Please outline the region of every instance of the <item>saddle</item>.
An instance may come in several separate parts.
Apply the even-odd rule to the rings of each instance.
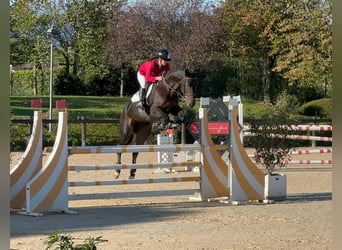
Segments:
[[[147,84],[146,91],[146,95],[145,97],[147,103],[147,98],[148,98],[152,91],[153,87],[154,84]],[[131,98],[131,102],[138,102],[139,100],[139,90],[136,92],[135,92]],[[145,104],[149,105],[148,103]]]

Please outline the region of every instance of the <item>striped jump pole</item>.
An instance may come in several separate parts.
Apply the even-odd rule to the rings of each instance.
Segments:
[[[321,149],[307,149],[295,150],[291,152],[290,151],[290,155],[304,155],[315,154],[319,154],[332,153],[332,148],[323,148]],[[248,154],[249,157],[255,157],[255,153],[253,154]]]
[[[304,164],[308,165],[312,164],[329,165],[333,164],[332,163],[332,160],[285,160],[284,163],[287,164]]]
[[[332,131],[332,125],[294,125],[290,128],[299,131]]]
[[[75,146],[69,148],[68,146],[69,154],[82,154],[103,153],[121,153],[144,152],[158,152],[165,151],[174,152],[187,151],[196,150],[200,150],[200,145],[192,144],[165,144],[163,145],[129,145],[107,146],[83,146],[79,147]]]
[[[300,140],[306,140],[319,141],[323,141],[332,142],[332,137],[326,137],[314,136],[296,135],[289,135],[288,134],[287,139]],[[244,135],[247,136],[253,136],[256,134],[249,132],[245,132]],[[269,136],[276,137],[277,137],[277,135],[271,135]]]
[[[181,177],[161,178],[137,179],[119,180],[115,180],[111,181],[107,180],[95,181],[84,181],[72,182],[74,181],[69,182],[69,186],[71,187],[90,186],[95,186],[116,185],[137,184],[143,184],[160,183],[181,182],[198,182],[202,179],[201,178],[200,176],[194,176],[190,177]]]
[[[42,168],[26,185],[26,212],[20,212],[20,214],[26,215],[41,216],[43,212],[51,211],[58,212],[71,213],[68,208],[68,158],[67,143],[68,139],[67,134],[67,112],[59,112],[58,127],[56,138],[52,151]]]
[[[228,107],[228,114],[230,129],[229,146],[229,174],[229,179],[230,187],[229,200],[234,203],[244,202],[250,200],[264,200],[264,185],[265,187],[264,173],[252,162],[244,148],[240,138],[239,133],[237,118],[237,113],[234,107],[238,105],[238,101],[234,99],[230,99]]]
[[[193,167],[201,165],[201,162],[198,162],[195,161],[191,162],[178,162],[154,163],[150,163],[146,164],[142,163],[130,164],[105,164],[93,165],[73,166],[69,166],[69,171],[94,171],[105,170],[126,169],[146,169],[167,168],[182,167],[189,166],[193,166]]]
[[[16,165],[11,169],[10,174],[10,207],[14,209],[20,209],[24,208],[26,204],[25,199],[25,191],[27,182],[34,176],[35,176],[42,167],[42,111],[34,111],[34,114],[32,131],[27,147],[24,153]]]
[[[292,130],[297,131],[332,131],[332,125],[286,125],[282,126]],[[250,126],[243,126],[244,130],[247,131],[250,129]]]
[[[289,153],[291,155],[302,155],[321,154],[331,154],[332,152],[332,148],[324,148],[320,149],[296,150]],[[309,164],[307,165],[314,164],[318,164],[327,165],[332,164],[332,160],[296,160],[290,159],[292,160],[287,160],[283,162],[286,164]],[[256,155],[256,153],[252,154],[248,154],[249,157],[253,160],[253,159]]]

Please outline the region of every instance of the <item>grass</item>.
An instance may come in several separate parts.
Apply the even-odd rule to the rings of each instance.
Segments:
[[[76,119],[81,117],[85,117],[89,119],[118,119],[124,105],[129,101],[129,97],[106,97],[84,96],[53,96],[53,118],[57,116],[57,111],[55,108],[55,101],[65,99],[67,104],[67,110],[69,111],[69,115],[70,119]],[[42,99],[42,111],[47,114],[49,110],[49,96],[10,96],[10,108],[11,116],[20,117],[29,117],[33,116],[34,108],[31,108],[31,99]]]
[[[53,96],[53,118],[57,116],[57,111],[55,108],[55,101],[65,99],[66,101],[70,119],[76,119],[83,116],[89,119],[118,119],[124,105],[128,102],[130,97],[111,97],[107,96],[103,97],[89,96]],[[10,108],[11,116],[20,117],[29,117],[33,116],[34,108],[31,108],[31,99],[42,99],[42,111],[47,114],[49,110],[49,96],[10,96]],[[243,100],[245,117],[258,117],[260,113],[265,112],[268,107],[261,102],[251,101]],[[197,111],[199,109],[200,101],[197,97],[195,107],[192,109]]]
[[[58,110],[55,109],[55,102],[58,100],[65,99],[66,101],[70,119],[79,119],[80,117],[84,117],[88,119],[118,119],[124,106],[129,100],[130,97],[120,97],[104,96],[100,97],[94,96],[53,96],[53,118],[57,118]],[[35,109],[31,107],[31,99],[43,99],[42,109],[44,114],[44,118],[48,116],[49,106],[49,96],[10,96],[10,111],[12,117],[32,117]],[[242,100],[244,112],[244,118],[249,119],[260,119],[265,112],[266,114],[271,107],[265,104],[261,101]],[[315,102],[315,105],[327,106],[326,110],[331,110],[331,99],[323,99]],[[200,104],[200,99],[196,98],[196,104],[193,110],[197,112]],[[331,112],[324,112],[328,114],[328,118],[331,118]],[[302,108],[307,107],[305,103]]]

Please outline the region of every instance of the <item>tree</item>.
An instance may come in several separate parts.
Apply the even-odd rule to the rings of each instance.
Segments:
[[[49,51],[48,42],[49,40],[46,32],[48,28],[49,15],[47,14],[48,6],[41,1],[18,0],[12,2],[10,13],[10,30],[11,34],[10,39],[10,60],[12,65],[27,63],[31,63],[33,70],[33,93],[34,95],[38,94],[37,71],[38,69],[43,76],[45,74],[43,70],[49,64]],[[44,89],[45,81],[41,82],[42,87],[39,89]],[[47,79],[47,77],[43,77],[40,79]]]
[[[238,58],[243,61],[243,65],[246,65],[247,63],[257,65],[260,70],[260,72],[263,94],[263,98],[264,102],[270,102],[270,80],[271,70],[274,64],[275,57],[269,54],[271,47],[271,43],[270,39],[271,35],[274,31],[274,22],[279,5],[277,1],[261,1],[232,0],[224,3],[221,9],[222,24],[225,28],[226,32],[226,43],[229,44],[229,49],[228,53],[231,58]]]
[[[57,24],[60,28],[62,35],[61,37],[59,51],[63,57],[65,62],[65,72],[60,76],[63,77],[73,73],[72,78],[76,76],[80,78],[87,86],[91,85],[94,79],[101,79],[105,77],[109,74],[110,69],[105,56],[104,46],[106,43],[106,27],[112,16],[111,8],[120,1],[113,0],[111,1],[103,1],[99,0],[95,1],[83,0],[70,0],[64,2],[61,6],[61,13],[58,17]],[[70,73],[70,67],[72,67],[72,71]]]
[[[327,93],[327,87],[331,90],[332,76],[332,11],[331,0],[316,0],[314,1],[284,1],[284,11],[281,19],[276,23],[277,31],[274,35],[271,55],[277,55],[276,65],[273,70],[279,73],[288,80],[290,85],[296,85],[302,87],[313,87],[324,92],[324,97]]]
[[[201,0],[190,1],[182,0],[163,1],[153,0],[138,2],[123,6],[113,20],[113,24],[109,27],[108,32],[107,54],[112,65],[121,69],[126,70],[130,68],[137,69],[140,63],[154,56],[155,51],[159,48],[166,48],[170,50],[172,54],[172,59],[171,66],[174,68],[185,68],[191,70],[202,70],[207,67],[217,68],[216,66],[223,63],[222,56],[224,49],[223,37],[217,16],[214,15],[215,6],[211,6],[209,2]]]
[[[299,87],[308,89],[314,86],[325,86],[325,90],[331,86],[331,9],[331,0],[327,1],[323,0],[307,1],[308,0],[262,1],[229,0],[224,3],[221,10],[222,24],[225,28],[227,37],[226,41],[230,46],[228,52],[231,58],[237,58],[241,60],[244,67],[247,63],[243,60],[245,59],[259,63],[261,79],[263,86],[263,98],[266,103],[271,99],[270,93],[272,85],[278,84],[271,78],[280,80],[278,75],[285,79],[290,87]]]

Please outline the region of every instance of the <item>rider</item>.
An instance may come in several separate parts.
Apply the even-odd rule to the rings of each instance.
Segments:
[[[146,93],[146,83],[155,83],[163,79],[162,73],[170,70],[170,66],[169,62],[171,61],[171,55],[169,51],[165,49],[159,49],[156,53],[155,57],[150,60],[143,63],[140,66],[137,73],[137,78],[140,85],[139,94],[139,101],[136,106],[142,108],[146,105],[146,99],[145,101]]]

